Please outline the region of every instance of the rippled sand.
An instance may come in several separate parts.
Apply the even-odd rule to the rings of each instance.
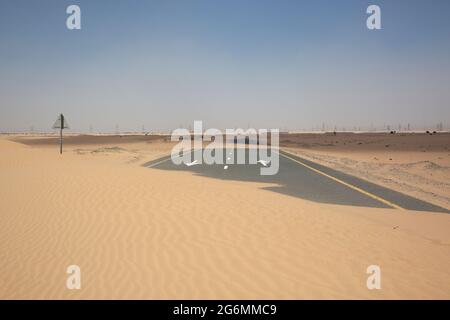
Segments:
[[[218,299],[395,298],[450,298],[450,215],[382,209],[350,207],[315,203],[262,189],[263,184],[220,180],[197,176],[187,172],[175,172],[144,168],[140,164],[168,153],[172,145],[161,141],[110,141],[106,144],[88,143],[67,145],[62,157],[54,145],[25,145],[0,137],[0,298],[25,299],[110,299],[140,298],[151,299]],[[366,268],[373,264],[381,266],[382,290],[368,290],[366,286]],[[67,290],[66,285],[66,267],[73,264],[81,267],[81,290]]]

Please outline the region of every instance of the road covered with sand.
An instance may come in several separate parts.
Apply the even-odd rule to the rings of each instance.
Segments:
[[[280,140],[281,145],[287,150],[307,159],[406,194],[445,208],[450,209],[450,133],[398,133],[394,134],[378,133],[328,133],[324,134],[295,134],[285,135]]]
[[[63,156],[58,154],[57,139],[27,138],[38,142],[28,144],[14,136],[1,136],[0,141],[0,194],[0,298],[25,299],[106,299],[110,298],[181,299],[326,299],[338,298],[363,299],[450,298],[450,218],[448,214],[329,204],[273,192],[268,183],[217,179],[186,172],[144,168],[142,164],[169,154],[173,144],[163,137],[142,138],[122,137],[77,137],[67,140]],[[283,141],[293,151],[338,165],[343,158],[359,162],[352,167],[359,169],[360,163],[376,161],[404,165],[411,156],[414,162],[428,161],[440,166],[444,176],[447,150],[403,150],[405,144],[391,141],[388,154],[377,148],[370,150],[357,142],[352,146],[341,149],[330,146],[301,146],[299,140]],[[82,290],[67,290],[66,285],[66,267],[74,264],[81,267]],[[419,180],[409,184],[440,196],[432,202],[445,207],[449,193],[445,186],[440,188],[421,184]],[[377,264],[381,269],[381,290],[368,290],[366,268]],[[367,166],[368,175],[381,175]],[[445,183],[441,175],[430,180]],[[411,155],[421,151],[422,159]],[[360,146],[359,152],[349,152]]]

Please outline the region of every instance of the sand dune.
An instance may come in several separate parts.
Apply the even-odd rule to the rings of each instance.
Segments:
[[[168,153],[172,145],[160,142],[142,142],[68,145],[63,156],[54,147],[28,146],[0,138],[0,194],[0,298],[111,299],[139,298],[152,299],[214,299],[393,298],[450,298],[450,215],[395,210],[325,205],[263,190],[268,185],[211,179],[184,172],[173,172],[141,167],[141,163]],[[65,287],[67,265],[79,264],[82,274],[82,290],[69,290]],[[380,265],[382,272],[382,290],[366,289],[366,267],[372,264]]]

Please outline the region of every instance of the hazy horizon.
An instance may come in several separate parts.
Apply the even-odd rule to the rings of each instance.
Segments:
[[[384,128],[388,125],[393,131],[411,124],[411,129],[435,128],[441,121],[447,130],[450,124],[450,9],[450,1],[368,1],[356,0],[334,1],[234,1],[66,1],[50,0],[35,2],[20,0],[0,2],[0,132],[35,131],[49,131],[59,113],[64,113],[72,130],[78,132],[108,132],[125,131],[158,131],[193,126],[194,120],[203,120],[204,127],[229,128],[235,127],[278,128],[285,130],[320,130],[324,123],[327,130]],[[366,28],[366,8],[371,4],[380,5],[382,12],[382,30],[371,31]],[[66,29],[66,7],[72,4],[80,5],[82,14],[82,30]]]

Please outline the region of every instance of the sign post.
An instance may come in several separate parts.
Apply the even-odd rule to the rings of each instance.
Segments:
[[[53,126],[53,129],[60,129],[60,154],[62,154],[63,142],[63,129],[69,128],[68,124],[67,123],[63,114],[60,114],[57,119]]]

